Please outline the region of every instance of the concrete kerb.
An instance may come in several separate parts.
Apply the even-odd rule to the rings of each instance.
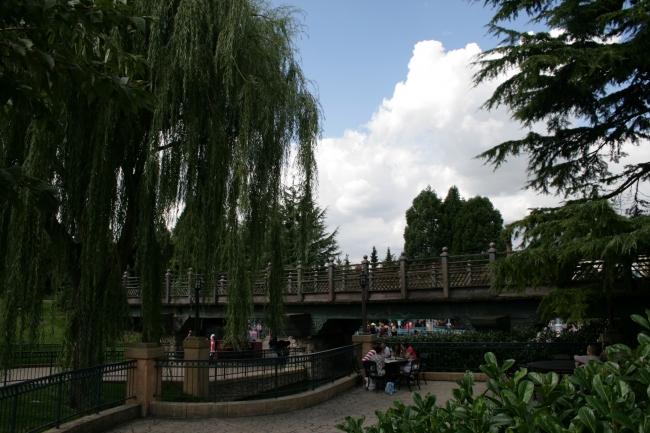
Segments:
[[[140,417],[141,413],[141,409],[140,404],[134,403],[127,403],[127,404],[102,411],[98,414],[89,415],[81,418],[61,425],[59,429],[52,428],[43,433],[100,433],[117,426],[123,423]]]
[[[171,418],[186,418],[239,417],[276,414],[303,409],[319,404],[336,396],[355,386],[357,382],[356,376],[350,376],[338,380],[332,383],[313,390],[294,395],[271,399],[239,402],[207,403],[183,403],[154,401],[150,403],[149,413],[153,416]]]

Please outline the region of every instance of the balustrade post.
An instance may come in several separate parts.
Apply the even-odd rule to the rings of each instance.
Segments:
[[[297,277],[297,289],[296,287],[298,301],[301,302],[303,301],[302,288],[302,268],[301,261],[299,261],[296,269]]]
[[[270,303],[270,282],[271,266],[271,262],[269,262],[267,266],[266,272],[265,275],[265,287],[266,303]]]
[[[193,287],[193,269],[191,268],[189,268],[188,273],[188,291],[187,289],[188,297],[188,302],[191,302],[192,291]]]
[[[443,294],[443,298],[449,298],[449,275],[448,252],[448,248],[444,246],[441,256],[441,268],[442,274]]]
[[[406,262],[407,258],[405,253],[406,252],[402,251],[399,259],[400,261],[400,282],[401,298],[406,300],[407,296],[407,275]]]
[[[128,288],[128,280],[129,274],[128,276],[128,271],[125,271],[123,274],[123,285],[125,289],[125,292]]]
[[[328,269],[328,283],[329,297],[329,301],[332,302],[334,301],[334,265],[334,258],[329,258]]]
[[[223,294],[226,294],[226,282],[225,275],[222,275],[220,281],[220,287]]]
[[[497,249],[494,247],[496,246],[494,242],[493,242],[491,243],[490,244],[490,249],[488,250],[489,260],[490,265],[491,265],[495,262],[496,258]],[[494,273],[492,269],[490,269],[490,273],[489,275],[490,279],[490,283],[492,283],[494,279]]]
[[[166,278],[165,284],[166,290],[166,303],[170,304],[171,300],[171,282],[172,274],[170,269],[168,269],[165,276]]]
[[[472,265],[471,260],[468,260],[467,264],[467,268],[468,281],[468,285],[471,285],[472,283]]]

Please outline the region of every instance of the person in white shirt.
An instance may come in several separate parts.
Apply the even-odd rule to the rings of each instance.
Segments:
[[[392,356],[392,352],[390,348],[386,343],[387,342],[382,342],[381,345],[381,354],[387,359],[391,358]]]
[[[596,347],[592,346],[588,346],[587,351],[587,355],[576,355],[574,356],[574,360],[578,363],[585,365],[591,360],[599,360],[599,358],[596,353],[597,353],[597,351]]]

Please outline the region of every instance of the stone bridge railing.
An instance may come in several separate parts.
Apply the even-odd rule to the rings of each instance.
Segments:
[[[373,266],[364,255],[362,263],[337,265],[332,258],[325,266],[306,268],[299,263],[297,267],[285,269],[285,296],[288,301],[303,301],[307,297],[324,301],[345,300],[350,295],[349,300],[360,299],[361,288],[359,275],[363,269],[368,276],[368,291],[370,299],[377,299],[381,292],[392,292],[391,299],[404,299],[412,297],[409,293],[436,290],[439,298],[450,298],[450,289],[466,289],[489,288],[491,280],[488,264],[511,253],[497,252],[492,242],[487,253],[455,256],[448,255],[446,247],[439,257],[420,259],[408,259],[404,253],[394,262],[378,262]],[[210,275],[195,274],[190,267],[188,274],[174,275],[168,270],[162,281],[162,291],[163,303],[194,302],[194,286],[200,282],[202,287],[201,296],[203,302],[219,303],[219,299],[225,300],[228,292],[228,274],[216,272]],[[576,269],[575,280],[588,282],[599,279],[603,270],[601,262],[591,261],[582,264]],[[253,293],[255,298],[263,298],[267,295],[268,280],[266,271],[261,271],[255,279]],[[636,278],[650,278],[650,258],[644,258],[632,264],[632,276]],[[129,298],[140,298],[139,278],[130,276],[125,271],[123,281]]]

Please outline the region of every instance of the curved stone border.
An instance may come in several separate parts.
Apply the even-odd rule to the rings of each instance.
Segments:
[[[315,390],[278,398],[250,401],[211,403],[151,402],[149,408],[149,414],[153,416],[173,418],[211,418],[216,417],[220,418],[265,415],[275,414],[303,409],[316,405],[332,398],[355,386],[357,382],[357,375],[349,377],[345,377],[325,386],[320,387]]]
[[[141,409],[140,404],[128,403],[102,411],[98,414],[87,415],[75,420],[62,424],[59,429],[52,428],[43,433],[100,433],[117,426],[123,423],[140,417],[141,413]]]

